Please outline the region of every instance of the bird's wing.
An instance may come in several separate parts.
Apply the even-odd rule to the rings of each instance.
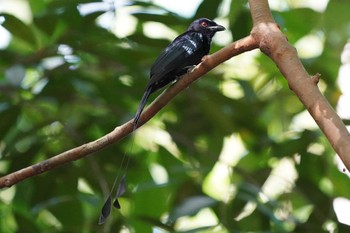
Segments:
[[[169,74],[170,74],[185,68],[186,66],[197,65],[200,61],[202,57],[209,52],[209,45],[207,49],[203,49],[207,42],[205,37],[200,33],[188,31],[183,34],[179,36],[162,52],[154,63],[151,69],[151,82],[155,83]]]

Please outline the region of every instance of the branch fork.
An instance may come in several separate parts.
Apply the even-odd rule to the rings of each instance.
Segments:
[[[149,120],[178,94],[192,83],[217,66],[227,60],[242,53],[258,48],[275,62],[276,65],[288,82],[290,89],[294,91],[321,129],[343,162],[347,170],[350,171],[350,135],[342,121],[318,89],[317,84],[320,78],[320,74],[316,74],[311,77],[305,70],[298,56],[295,48],[289,44],[287,39],[273,19],[267,0],[250,0],[249,4],[254,25],[250,35],[237,41],[232,43],[213,54],[203,57],[202,62],[189,73],[185,75],[159,96],[151,104],[143,113],[139,122],[139,126],[145,123]],[[81,158],[119,141],[133,131],[133,119],[124,124],[115,128],[113,131],[98,139],[67,151],[34,165],[19,170],[0,178],[0,188],[9,187],[23,180],[50,170],[67,163]]]

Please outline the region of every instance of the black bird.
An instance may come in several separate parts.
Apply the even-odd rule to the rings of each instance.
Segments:
[[[219,25],[213,21],[206,18],[201,18],[192,22],[186,32],[180,35],[170,44],[169,44],[156,60],[151,68],[150,75],[150,80],[145,90],[134,119],[134,129],[136,129],[138,125],[139,119],[149,97],[152,93],[177,79],[179,77],[187,72],[189,68],[200,63],[203,56],[207,55],[209,53],[211,41],[216,32],[226,30],[223,26]]]
[[[213,21],[205,18],[200,18],[191,23],[187,31],[176,38],[174,40],[171,44],[167,46],[157,59],[151,68],[150,75],[150,79],[138,108],[134,121],[134,130],[136,130],[141,114],[150,95],[157,90],[165,86],[187,72],[189,68],[200,63],[202,57],[209,53],[211,41],[216,32],[219,31],[225,30],[224,26],[219,25]],[[113,191],[114,185],[105,203],[102,208],[101,214],[99,220],[99,224],[103,224],[110,213],[111,207],[111,196]],[[120,205],[118,199],[126,190],[126,172],[125,172],[118,186],[117,191],[113,205],[114,207],[119,209]],[[119,172],[114,182],[118,181]],[[129,166],[127,161],[125,167]],[[124,158],[121,166],[123,166]]]

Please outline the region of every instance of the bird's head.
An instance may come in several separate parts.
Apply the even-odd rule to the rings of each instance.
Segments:
[[[192,22],[188,29],[188,31],[193,31],[202,33],[209,36],[209,37],[213,37],[216,32],[225,30],[225,27],[222,26],[209,19],[205,18],[201,18]]]

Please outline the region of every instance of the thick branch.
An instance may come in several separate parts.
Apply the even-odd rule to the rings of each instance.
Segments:
[[[334,149],[338,154],[344,163],[348,170],[350,170],[350,136],[342,121],[319,91],[316,84],[319,77],[318,75],[311,78],[305,70],[297,55],[295,48],[290,45],[273,19],[266,0],[249,0],[254,26],[250,36],[233,43],[217,52],[212,55],[204,57],[202,63],[199,65],[189,74],[184,75],[176,84],[169,88],[160,95],[141,116],[140,126],[150,119],[173,98],[193,82],[221,63],[241,53],[258,48],[273,60],[288,82],[289,86],[296,94],[315,120],[330,142]],[[64,164],[83,157],[118,141],[132,132],[133,125],[132,120],[116,128],[113,131],[97,140],[62,153],[40,163],[20,170],[0,178],[0,188],[8,187],[30,177],[34,176]]]
[[[317,84],[320,75],[318,74],[311,77],[305,70],[298,56],[295,48],[289,44],[285,36],[281,33],[270,12],[267,0],[249,0],[254,27],[251,34],[259,44],[260,50],[272,59],[288,82],[289,87],[294,91],[325,135],[349,171],[350,171],[350,135],[342,121],[319,90]]]
[[[9,187],[23,180],[50,170],[67,163],[84,157],[107,146],[117,142],[132,132],[133,128],[133,122],[131,119],[129,122],[117,127],[111,132],[104,136],[96,140],[57,155],[51,158],[34,165],[22,169],[0,178],[0,188]],[[219,51],[209,56],[205,56],[200,64],[190,73],[185,75],[175,84],[166,90],[145,110],[140,119],[140,126],[149,120],[179,93],[187,87],[193,82],[220,64],[234,56],[257,48],[257,44],[251,35],[227,46]]]

